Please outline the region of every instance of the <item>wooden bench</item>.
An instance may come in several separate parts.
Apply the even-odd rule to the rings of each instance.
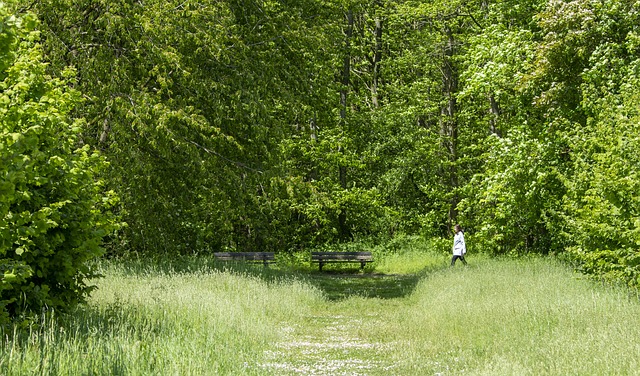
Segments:
[[[262,262],[266,266],[271,263],[275,263],[275,259],[274,252],[218,252],[214,254],[214,259],[222,261],[235,261],[256,262],[254,263]]]
[[[373,258],[371,252],[311,252],[311,262],[314,263],[314,262],[319,264],[319,271],[322,271],[323,265],[327,263],[361,263],[361,269],[363,269],[368,262],[373,262]]]

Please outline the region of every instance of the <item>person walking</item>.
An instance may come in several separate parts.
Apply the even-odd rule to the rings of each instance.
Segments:
[[[464,257],[466,253],[466,246],[463,232],[461,226],[457,223],[454,228],[455,229],[455,233],[453,247],[453,256],[451,262],[451,266],[454,266],[457,259],[460,259],[464,265],[468,265]]]

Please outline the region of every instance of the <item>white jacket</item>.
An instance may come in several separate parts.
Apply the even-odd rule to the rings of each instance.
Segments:
[[[461,231],[456,234],[454,238],[453,251],[453,255],[456,256],[462,256],[467,253],[466,252],[466,246],[464,238],[464,235],[462,231]]]

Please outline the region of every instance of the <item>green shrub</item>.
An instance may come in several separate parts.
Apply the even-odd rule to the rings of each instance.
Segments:
[[[81,120],[69,121],[69,113],[81,98],[79,93],[66,87],[71,83],[48,77],[40,46],[37,19],[32,14],[16,15],[9,8],[12,3],[0,3],[0,274],[0,325],[10,317],[49,308],[66,309],[83,300],[92,289],[85,282],[96,275],[86,261],[101,255],[101,239],[115,229],[116,223],[113,215],[108,211],[115,201],[114,193],[103,193],[101,182],[96,178],[107,163],[99,154],[82,145],[79,135],[82,125]],[[65,72],[64,77],[70,81],[73,73]]]
[[[640,111],[637,105],[640,100],[639,79],[640,61],[625,65],[622,71],[626,80],[619,93],[599,100],[598,115],[591,120],[585,131],[589,136],[575,135],[575,176],[567,185],[571,188],[564,201],[567,214],[567,233],[569,254],[577,263],[581,271],[595,278],[625,284],[634,289],[640,288],[640,199],[638,195],[640,187]],[[589,82],[592,91],[597,91],[600,81]]]

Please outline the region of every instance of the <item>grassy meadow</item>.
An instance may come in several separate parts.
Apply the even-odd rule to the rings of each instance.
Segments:
[[[364,271],[327,268],[321,275],[315,268],[220,266],[203,257],[162,264],[138,262],[106,262],[101,266],[104,275],[88,304],[67,317],[45,317],[28,331],[4,333],[0,353],[0,375],[460,375],[640,375],[640,302],[623,290],[588,282],[557,261],[539,258],[495,259],[474,255],[468,256],[469,266],[448,267],[448,255],[411,249],[381,259]]]

